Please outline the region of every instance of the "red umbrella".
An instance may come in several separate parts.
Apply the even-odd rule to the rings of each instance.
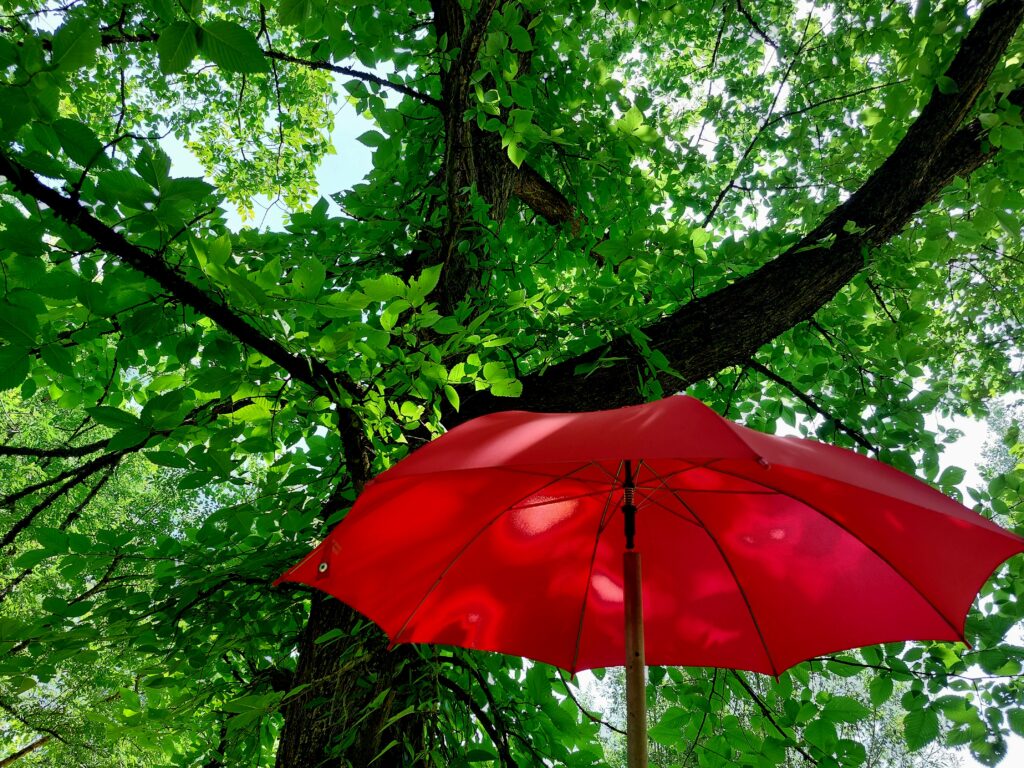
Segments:
[[[503,412],[468,421],[409,456],[370,482],[348,515],[314,551],[277,580],[305,583],[330,593],[378,623],[394,642],[430,642],[521,655],[573,671],[626,664],[630,766],[646,765],[643,661],[658,665],[713,666],[776,674],[807,658],[858,646],[909,639],[960,640],[974,595],[999,563],[1024,549],[1024,541],[908,475],[854,452],[807,440],[766,435],[732,423],[689,396],[675,396],[649,404],[597,412],[562,414]]]

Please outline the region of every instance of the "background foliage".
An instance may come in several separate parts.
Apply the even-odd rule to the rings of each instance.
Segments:
[[[1023,158],[1020,1],[989,4],[703,0],[696,2],[324,2],[31,2],[6,2],[0,14],[0,428],[0,765],[507,765],[618,765],[617,744],[557,670],[504,657],[422,647],[389,651],[375,627],[314,595],[269,584],[342,517],[364,482],[418,444],[469,416],[509,407],[577,409],[635,402],[686,389],[722,413],[760,430],[789,429],[871,454],[960,497],[964,469],[942,466],[941,451],[957,435],[940,425],[952,414],[982,416],[1020,385]],[[1018,558],[987,584],[967,623],[969,645],[895,643],[804,663],[773,680],[724,670],[651,669],[652,737],[666,766],[909,765],[939,744],[968,748],[984,764],[998,763],[1010,732],[1024,734],[1019,637],[1024,575]],[[330,152],[334,115],[342,99],[374,123],[358,140],[373,151],[373,170],[352,189],[315,191],[314,172]],[[964,501],[1018,531],[1022,481],[1016,447]],[[281,231],[228,227],[230,210],[252,223],[257,201],[276,200],[289,211]],[[166,151],[173,139],[195,154],[205,177],[179,175]]]

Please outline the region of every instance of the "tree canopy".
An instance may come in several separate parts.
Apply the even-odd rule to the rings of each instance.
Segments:
[[[1008,466],[979,487],[963,489],[964,468],[942,465],[949,415],[984,416],[999,397],[1018,392],[1021,362],[1024,177],[1024,3],[738,0],[679,2],[468,0],[242,3],[9,0],[0,11],[0,579],[0,765],[357,765],[616,765],[599,721],[557,669],[493,654],[399,645],[334,599],[270,583],[340,520],[367,481],[426,440],[472,417],[505,409],[577,411],[630,404],[685,390],[729,417],[766,432],[786,428],[878,457],[1021,531],[1021,472]],[[662,703],[652,736],[677,765],[862,766],[943,743],[997,764],[1011,732],[1024,734],[1022,655],[1011,631],[1024,613],[1024,564],[1017,557],[986,585],[968,620],[967,644],[893,643],[812,660],[770,679],[728,670],[651,668],[648,694]],[[333,147],[335,112],[344,101],[374,124],[357,140],[374,152],[371,172],[351,189],[316,188],[315,172]],[[229,227],[231,210],[252,225],[256,204],[271,199],[288,209],[282,228]],[[204,178],[181,175],[167,150],[172,140],[194,154]],[[874,749],[882,733],[899,748]]]

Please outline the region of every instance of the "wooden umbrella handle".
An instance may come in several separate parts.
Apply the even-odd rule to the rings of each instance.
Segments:
[[[626,663],[625,668],[627,717],[627,768],[648,768],[648,758],[645,666],[640,553],[633,550],[626,550],[623,559],[624,578],[625,638]]]

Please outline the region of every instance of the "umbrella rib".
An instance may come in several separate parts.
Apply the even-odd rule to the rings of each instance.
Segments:
[[[963,633],[935,604],[924,592],[887,557],[871,544],[844,524],[815,505],[787,490],[783,490],[770,485],[760,480],[754,480],[726,470],[718,469],[721,473],[762,486],[794,500],[822,516],[859,542],[894,572],[901,579],[912,588],[957,636],[963,639]]]
[[[746,592],[741,585],[734,569],[722,546],[709,527],[683,498],[676,493],[676,489],[666,484],[668,490],[686,509],[697,523],[706,533],[728,569],[730,574],[748,613],[761,641],[761,647],[765,650],[765,655],[768,659],[768,666],[771,667],[772,676],[778,677],[778,670],[775,666],[775,661],[771,656],[771,652],[768,648],[768,644],[754,611],[754,607],[751,603],[750,597],[746,596]],[[664,482],[663,478],[652,469],[648,468],[653,475]],[[682,520],[687,519],[675,511],[674,514]]]
[[[685,508],[692,513],[692,509],[679,494],[682,490],[673,488],[668,484],[668,480],[692,469],[709,467],[715,461],[713,460],[701,465],[696,465],[680,472],[676,472],[663,476],[658,473],[648,465],[644,464],[660,485],[659,488],[665,490],[672,496]],[[683,521],[706,530],[706,526],[694,516],[693,520],[687,518],[663,503],[653,500],[651,493],[644,498],[643,502],[656,505]]]
[[[506,506],[496,515],[483,526],[457,551],[450,562],[444,568],[430,587],[413,609],[405,621],[392,639],[392,644],[399,642],[399,639],[415,615],[426,601],[441,583],[444,577],[467,550],[499,519],[529,497],[587,467],[594,462],[586,462],[559,476],[553,477],[547,482],[523,495],[513,503]]]
[[[609,489],[605,505],[600,516],[596,533],[581,607],[572,665],[570,672],[575,675],[581,645],[586,606],[589,600],[589,596],[598,547],[600,538],[606,526],[606,518],[610,520],[609,511],[612,505],[612,498],[616,489],[613,483]],[[618,471],[617,471],[613,479],[618,479]]]
[[[722,546],[711,530],[686,502],[683,502],[690,514],[694,516],[700,523],[720,556],[728,569],[734,583],[750,616],[761,642],[761,647],[765,649],[765,654],[768,658],[768,665],[771,669],[772,677],[778,678],[778,669],[775,665],[775,660],[771,656],[771,652],[768,648],[768,642],[758,623],[758,618],[754,613],[754,607],[751,603],[751,599],[741,585],[734,569]]]
[[[649,504],[659,508],[676,517],[680,520],[696,527],[702,528],[705,527],[695,520],[689,519],[682,515],[676,510],[667,505],[648,496],[644,500],[644,505]],[[672,489],[668,489],[673,496],[677,495]]]

